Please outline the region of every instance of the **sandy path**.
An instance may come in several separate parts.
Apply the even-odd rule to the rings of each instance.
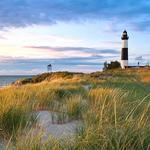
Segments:
[[[5,149],[5,145],[4,142],[0,141],[0,150],[4,150]]]
[[[88,91],[89,89],[90,91],[91,85],[92,84],[86,84],[88,85],[83,85],[83,88]]]
[[[37,122],[40,127],[40,129],[42,129],[45,133],[45,138],[48,138],[50,135],[58,139],[63,138],[69,138],[73,136],[75,134],[77,126],[79,123],[79,121],[74,121],[62,124],[57,124],[52,122],[52,113],[48,111],[39,111],[38,114]]]

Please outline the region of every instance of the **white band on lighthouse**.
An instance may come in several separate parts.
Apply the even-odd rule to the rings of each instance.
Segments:
[[[123,40],[122,43],[122,48],[128,48],[128,40]]]
[[[124,69],[126,69],[124,68],[128,66],[128,60],[121,60],[121,68]]]

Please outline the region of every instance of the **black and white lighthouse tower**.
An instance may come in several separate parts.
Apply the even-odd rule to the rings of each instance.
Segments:
[[[129,38],[126,29],[123,33],[121,39],[122,37],[122,45],[121,58],[121,65],[122,69],[126,69],[124,68],[128,67],[128,40]]]

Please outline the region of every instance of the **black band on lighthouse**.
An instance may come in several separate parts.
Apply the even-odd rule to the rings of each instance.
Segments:
[[[122,60],[128,60],[128,48],[122,48],[121,59]]]

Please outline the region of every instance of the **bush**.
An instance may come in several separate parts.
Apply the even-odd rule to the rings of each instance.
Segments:
[[[103,71],[104,70],[108,70],[112,69],[121,68],[120,62],[116,61],[113,62],[113,61],[109,63],[105,62],[104,65]]]

